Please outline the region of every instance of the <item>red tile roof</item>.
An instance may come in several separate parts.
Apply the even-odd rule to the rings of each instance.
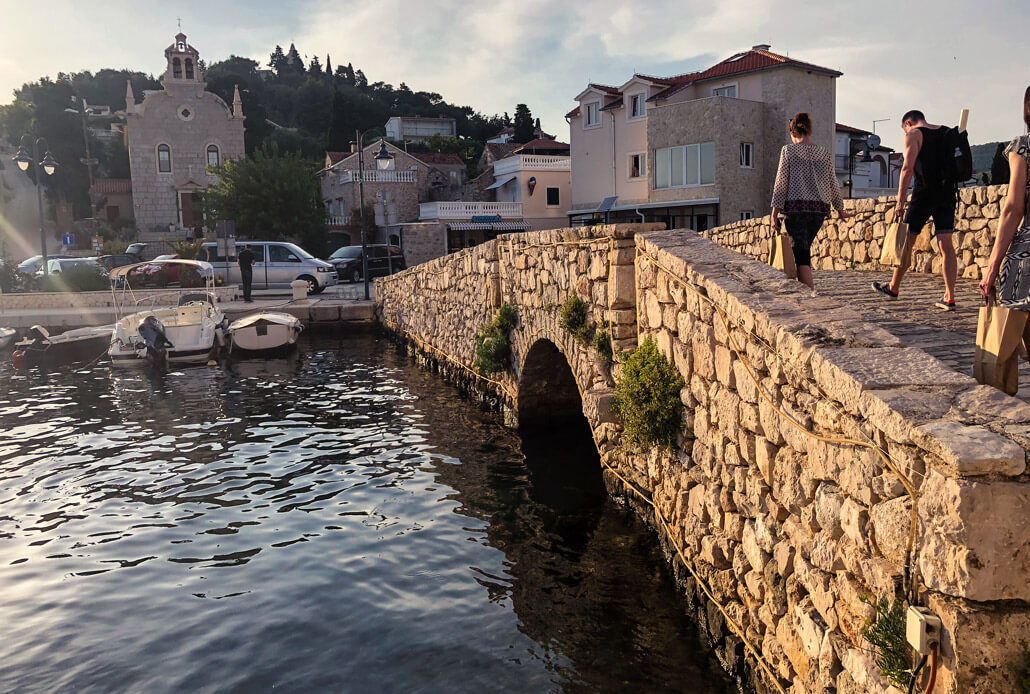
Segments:
[[[565,116],[565,118],[570,118],[578,116],[580,113],[580,107],[576,106],[575,108],[568,112]]]
[[[592,83],[590,83],[589,87],[605,92],[611,95],[621,95],[621,93],[617,87]]]
[[[326,154],[329,160],[329,164],[333,164],[337,163],[343,159],[349,157],[353,152],[333,152],[327,151]]]
[[[437,152],[435,153],[416,153],[412,155],[424,163],[430,165],[442,165],[465,166],[464,162],[457,154],[451,153],[443,153]]]
[[[121,179],[99,178],[94,180],[91,192],[97,194],[119,194],[130,193],[132,189],[131,179]]]
[[[837,132],[842,132],[855,134],[868,135],[873,134],[869,131],[838,123],[836,123],[835,128]]]
[[[486,147],[490,152],[494,159],[500,159],[510,155],[512,152],[520,146],[518,143],[487,143]]]

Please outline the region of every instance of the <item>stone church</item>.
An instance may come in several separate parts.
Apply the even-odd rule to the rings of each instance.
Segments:
[[[202,222],[200,214],[194,211],[196,196],[216,180],[207,167],[245,156],[244,137],[244,116],[238,87],[231,108],[218,96],[206,90],[197,50],[187,43],[185,35],[180,32],[165,52],[167,66],[161,80],[162,89],[147,94],[138,105],[130,83],[126,86],[126,122],[135,222],[144,240],[173,237],[188,229],[200,229]]]

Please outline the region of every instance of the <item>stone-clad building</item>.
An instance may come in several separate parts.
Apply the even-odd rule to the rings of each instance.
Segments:
[[[131,84],[127,84],[126,117],[135,223],[145,239],[168,237],[170,233],[201,226],[200,214],[194,212],[195,195],[215,182],[215,177],[207,171],[209,165],[216,165],[244,156],[244,117],[240,95],[237,88],[232,109],[214,93],[206,91],[197,50],[186,42],[186,35],[178,33],[174,43],[165,50],[167,66],[161,80],[163,89],[149,94],[137,105]]]

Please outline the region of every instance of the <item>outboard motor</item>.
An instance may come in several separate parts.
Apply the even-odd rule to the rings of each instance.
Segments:
[[[146,359],[151,365],[166,368],[168,363],[167,349],[174,346],[167,337],[163,326],[158,319],[151,315],[145,318],[138,331],[146,347]]]

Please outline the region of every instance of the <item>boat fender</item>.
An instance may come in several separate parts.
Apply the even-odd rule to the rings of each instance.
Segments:
[[[16,369],[24,369],[27,365],[27,356],[25,350],[20,349],[14,351],[12,356],[13,364]]]

